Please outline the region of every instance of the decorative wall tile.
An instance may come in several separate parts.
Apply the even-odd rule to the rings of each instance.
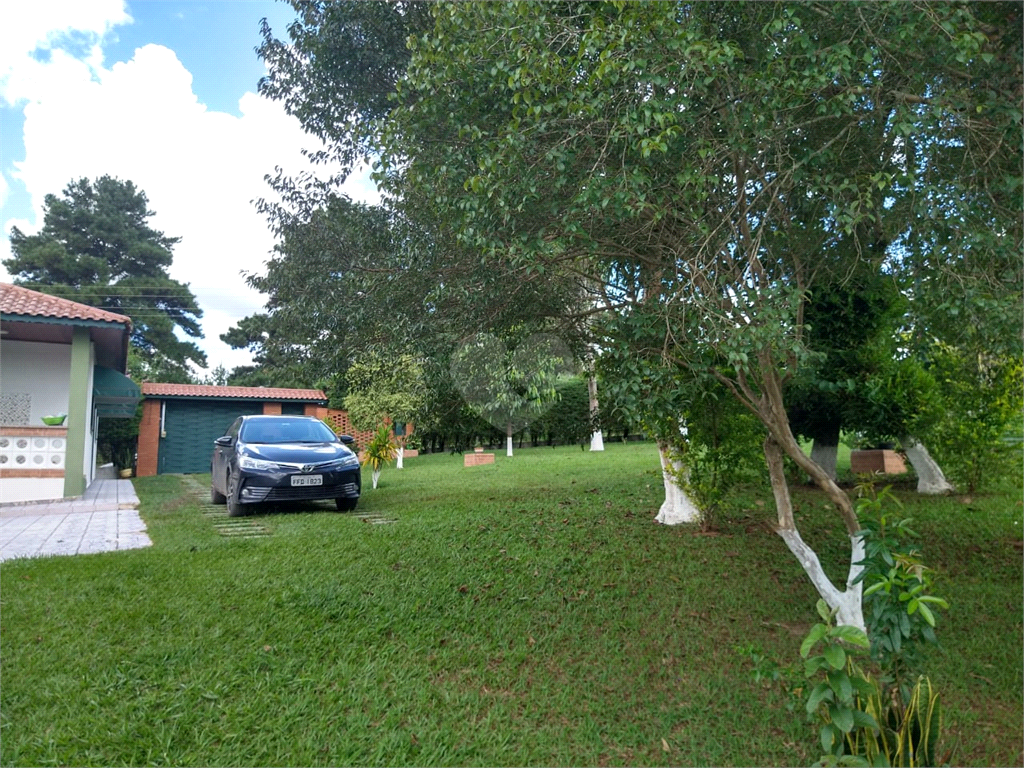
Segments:
[[[21,425],[28,425],[31,417],[31,408],[32,398],[31,393],[21,392],[0,393],[0,424],[16,426]]]

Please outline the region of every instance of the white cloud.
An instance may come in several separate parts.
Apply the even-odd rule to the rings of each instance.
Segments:
[[[49,51],[69,34],[74,33],[79,41],[91,47],[89,60],[96,63],[100,41],[116,27],[132,21],[122,0],[51,0],[45,3],[7,3],[4,10],[4,22],[0,27],[0,97],[11,105],[21,99],[31,98],[34,66],[38,63],[31,56],[36,50]]]
[[[26,99],[24,133],[25,161],[15,163],[11,177],[25,184],[38,222],[32,227],[17,223],[26,232],[39,230],[44,195],[60,193],[72,179],[109,175],[133,181],[147,196],[156,215],[149,221],[154,228],[180,238],[170,276],[190,285],[204,311],[203,326],[210,369],[222,363],[227,369],[251,362],[248,353],[229,349],[217,337],[244,316],[261,310],[263,298],[246,286],[240,272],[260,271],[274,244],[264,218],[255,211],[252,201],[272,194],[263,177],[279,165],[291,174],[310,167],[299,151],[314,142],[278,104],[248,92],[239,100],[240,117],[207,110],[192,91],[192,77],[171,50],[154,44],[137,49],[132,59],[104,69],[94,49],[87,64],[56,48],[47,62],[24,60],[7,83],[10,87],[4,98]],[[347,186],[354,198],[375,200],[375,191],[364,178],[353,178]],[[83,22],[98,35],[117,22],[101,15]],[[1,254],[8,255],[10,222],[5,222]]]

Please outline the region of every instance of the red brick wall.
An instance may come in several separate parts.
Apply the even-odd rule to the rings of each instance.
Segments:
[[[373,435],[372,431],[360,431],[354,429],[348,416],[347,411],[331,409],[324,409],[325,413],[322,417],[331,425],[333,430],[338,434],[347,434],[355,438],[356,446],[359,451],[363,451],[372,439]]]
[[[282,407],[281,403],[265,402],[263,405],[263,415],[280,415],[282,411]]]
[[[464,467],[476,466],[495,463],[495,453],[464,453]]]
[[[140,424],[137,448],[138,458],[137,462],[136,475],[140,477],[156,475],[158,464],[160,413],[162,401],[154,399],[146,399],[143,403],[143,412]]]

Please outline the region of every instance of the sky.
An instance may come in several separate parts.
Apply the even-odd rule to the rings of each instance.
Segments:
[[[268,0],[51,0],[3,5],[0,22],[0,259],[9,259],[11,226],[31,235],[41,229],[45,195],[59,195],[72,180],[108,175],[133,182],[148,198],[153,229],[179,238],[169,276],[189,285],[204,313],[201,323],[206,338],[197,342],[210,363],[200,378],[222,364],[227,370],[252,362],[248,352],[229,348],[218,337],[241,318],[262,310],[265,297],[246,286],[244,274],[263,272],[275,242],[264,217],[256,212],[254,200],[275,198],[264,177],[280,167],[290,174],[311,169],[300,151],[320,146],[280,105],[257,95],[257,84],[266,69],[253,50],[260,43],[259,22],[265,16],[279,39],[295,13],[287,3]],[[354,199],[377,202],[376,190],[365,174],[351,178],[343,190]],[[11,276],[0,266],[0,282],[11,282]]]

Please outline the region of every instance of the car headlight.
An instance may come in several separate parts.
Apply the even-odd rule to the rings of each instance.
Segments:
[[[329,471],[334,471],[358,467],[359,463],[358,458],[354,456],[351,456],[333,461],[328,464],[321,466],[321,469]]]
[[[274,462],[254,458],[246,456],[239,457],[239,467],[246,470],[269,471],[279,470],[280,466]]]

